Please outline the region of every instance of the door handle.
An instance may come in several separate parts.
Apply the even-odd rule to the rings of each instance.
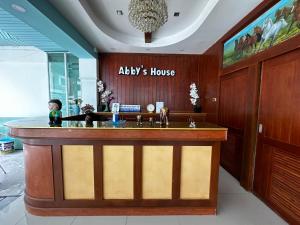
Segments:
[[[263,125],[260,123],[258,126],[258,133],[260,133],[260,135],[263,131]]]

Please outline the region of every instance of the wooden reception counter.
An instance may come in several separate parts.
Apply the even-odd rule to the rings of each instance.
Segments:
[[[169,126],[163,128],[156,124],[152,126],[146,122],[140,127],[134,122],[128,122],[122,121],[117,125],[110,122],[94,122],[94,127],[85,127],[84,122],[74,121],[64,121],[61,127],[49,127],[46,120],[29,119],[10,122],[6,124],[10,129],[10,135],[22,139],[24,144],[25,166],[25,180],[26,184],[25,199],[26,208],[31,213],[37,215],[154,215],[187,214],[216,214],[217,202],[220,142],[226,140],[227,134],[227,129],[208,123],[196,123],[196,128],[189,128],[189,124],[185,122],[171,122]]]

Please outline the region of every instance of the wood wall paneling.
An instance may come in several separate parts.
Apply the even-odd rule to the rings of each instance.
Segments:
[[[261,99],[260,122],[264,127],[264,131],[263,136],[275,140],[294,145],[300,145],[299,135],[300,119],[299,115],[300,109],[300,98],[300,74],[299,76],[300,68],[300,51],[297,50],[290,53],[274,58],[263,63],[262,74],[263,72],[262,89]]]
[[[263,130],[258,139],[255,173],[254,186],[254,192],[268,204],[292,224],[297,224],[300,220],[300,207],[299,203],[300,197],[300,188],[298,180],[300,180],[300,166],[299,168],[300,156],[299,127],[300,121],[299,113],[300,107],[298,103],[300,99],[300,94],[299,90],[300,82],[300,50],[296,50],[286,54],[282,55],[263,62],[262,69],[262,77],[259,119],[259,123],[263,125]]]
[[[229,74],[224,78],[221,78],[220,85],[220,94],[219,119],[219,123],[232,128],[242,131],[244,127],[245,121],[246,101],[248,96],[247,97],[248,76],[249,78],[248,72],[248,68],[246,68],[233,73]]]
[[[220,90],[219,113],[219,123],[229,128],[228,137],[228,141],[222,143],[221,148],[221,162],[222,166],[228,170],[232,175],[238,179],[240,179],[241,170],[242,166],[243,146],[243,142],[244,128],[246,119],[247,101],[249,93],[248,85],[249,77],[248,68],[246,68],[227,75],[221,78],[220,83]]]
[[[269,201],[282,211],[285,214],[292,218],[296,221],[300,222],[300,192],[299,194],[300,186],[300,154],[296,155],[288,153],[287,152],[277,148],[273,148],[271,174],[270,179],[270,183],[268,193],[268,197]]]
[[[215,109],[218,113],[219,123],[224,124],[229,127],[228,144],[232,143],[230,146],[222,145],[222,150],[221,161],[225,168],[235,168],[236,162],[233,157],[237,144],[241,140],[243,150],[242,157],[242,162],[240,174],[240,183],[248,190],[254,189],[254,192],[275,210],[281,214],[286,220],[292,224],[299,224],[299,219],[295,213],[295,209],[299,212],[298,206],[295,207],[293,199],[288,199],[288,195],[295,192],[289,191],[292,189],[280,187],[285,190],[289,190],[288,193],[282,193],[285,198],[286,203],[274,196],[272,200],[268,197],[272,188],[277,191],[281,189],[278,186],[273,188],[270,179],[272,172],[272,164],[275,152],[284,149],[289,152],[293,152],[294,156],[299,154],[300,134],[300,119],[299,115],[300,97],[299,79],[300,70],[298,61],[299,55],[295,49],[299,49],[300,45],[300,35],[260,53],[245,59],[235,64],[225,68],[222,67],[223,44],[230,38],[253,21],[259,16],[279,1],[277,0],[265,0],[252,11],[210,48],[205,52],[204,56],[215,57],[218,63],[218,69],[210,69],[215,80],[218,76],[220,81],[215,86],[220,85],[220,90],[218,94],[220,101],[218,105]],[[243,126],[238,122],[240,118],[233,118],[235,112],[231,112],[224,104],[229,95],[227,91],[221,89],[224,88],[224,79],[229,78],[244,70],[248,70],[249,78],[247,82],[248,92],[246,96],[246,105],[240,115],[244,120]],[[258,121],[258,108],[261,106],[260,121],[264,126],[264,132],[267,137],[260,135],[256,138]],[[237,135],[234,136],[232,127],[240,128],[235,132],[243,133],[242,141]],[[230,101],[241,101],[239,97],[233,97],[228,103],[234,106],[240,104],[239,102],[232,103]],[[261,89],[260,80],[261,76],[263,80]],[[254,175],[254,158],[256,154]],[[272,146],[279,148],[275,151]],[[242,93],[234,93],[239,96]],[[296,194],[299,195],[299,188]],[[283,155],[288,154],[286,151]]]
[[[243,136],[239,132],[229,131],[228,133],[227,140],[226,142],[222,142],[221,145],[221,164],[223,168],[224,168],[230,173],[237,179],[239,180],[240,179],[242,163],[242,158],[243,152],[242,154],[243,146]]]
[[[214,106],[208,105],[206,101],[207,95],[215,97],[215,93],[210,91],[213,84],[206,86],[206,81],[210,74],[207,74],[209,65],[205,64],[210,61],[200,55],[173,55],[151,54],[99,54],[100,64],[99,73],[99,79],[103,80],[107,87],[113,91],[114,101],[123,104],[139,104],[143,107],[142,110],[146,111],[146,105],[158,101],[163,101],[168,108],[172,111],[186,111],[191,112],[193,108],[190,102],[189,91],[191,82],[195,82],[199,88],[201,100],[201,104],[205,113],[206,109],[214,115],[210,116],[215,118],[215,111],[211,110]],[[120,66],[136,67],[143,65],[150,73],[150,68],[176,70],[176,75],[173,77],[159,77],[147,75],[131,76],[122,76],[118,74]]]
[[[300,158],[299,154],[300,148],[297,147],[296,151],[290,151],[288,146],[283,149],[281,147],[277,147],[278,143],[271,141],[266,144],[261,138],[257,149],[256,166],[255,173],[254,188],[255,194],[267,203],[271,207],[287,220],[291,224],[299,224],[300,218],[300,192],[299,194],[300,186]]]
[[[219,81],[219,75],[218,77],[219,69],[219,58],[213,55],[203,55],[202,57],[204,61],[204,63],[200,65],[200,68],[202,72],[203,76],[201,76],[202,92],[201,91],[202,97],[201,101],[204,111],[208,113],[207,116],[206,120],[210,122],[216,123],[217,121],[217,111],[218,103]]]

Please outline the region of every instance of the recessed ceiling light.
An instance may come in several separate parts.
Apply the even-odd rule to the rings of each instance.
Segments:
[[[174,17],[179,17],[180,13],[181,12],[174,12]]]
[[[123,15],[123,11],[121,10],[116,10],[117,15]]]
[[[21,6],[16,4],[12,4],[11,6],[14,10],[19,12],[24,13],[26,12],[26,9]]]

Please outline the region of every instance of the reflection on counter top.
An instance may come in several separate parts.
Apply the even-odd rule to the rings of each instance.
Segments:
[[[10,128],[31,128],[36,129],[40,128],[61,129],[109,129],[157,129],[180,130],[228,130],[215,124],[204,122],[196,122],[195,128],[191,128],[189,122],[172,122],[167,126],[162,127],[159,123],[155,123],[152,125],[147,121],[143,122],[142,125],[138,125],[135,121],[129,121],[121,120],[117,123],[113,123],[112,121],[93,121],[93,127],[86,127],[86,123],[83,121],[74,121],[76,120],[68,121],[63,121],[61,127],[50,127],[48,124],[48,118],[44,117],[38,118],[29,118],[18,120],[10,121],[4,124]]]

